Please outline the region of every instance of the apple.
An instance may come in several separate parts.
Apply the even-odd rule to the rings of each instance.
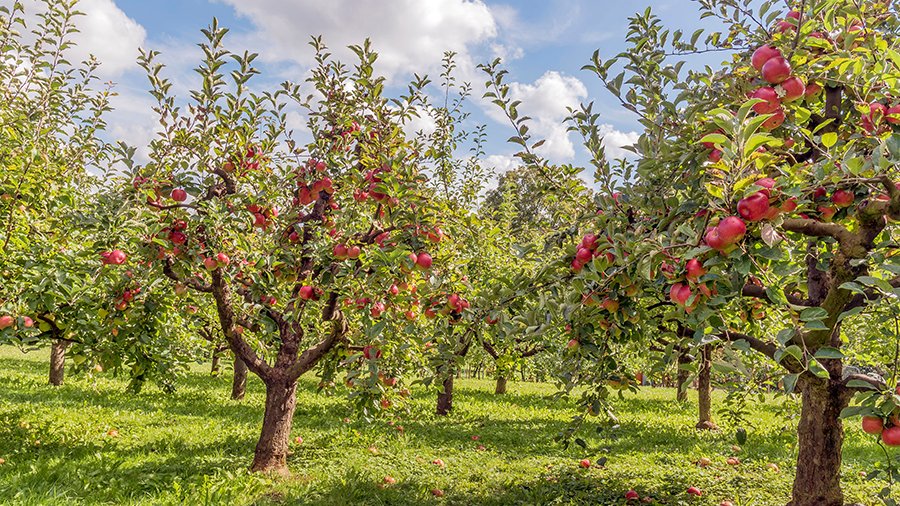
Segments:
[[[759,99],[764,101],[753,105],[753,110],[758,114],[766,114],[773,113],[781,107],[781,101],[775,88],[767,86],[758,89],[751,93],[749,97],[752,99]]]
[[[342,244],[336,244],[333,248],[333,255],[336,259],[341,260],[348,258],[348,249],[346,245]]]
[[[575,255],[575,260],[582,265],[588,263],[593,257],[593,253],[588,248],[579,247]]]
[[[698,497],[702,496],[702,491],[701,491],[696,487],[690,486],[692,487],[687,488],[687,492],[689,495],[693,495]]]
[[[107,433],[108,436],[114,438],[119,436],[119,433],[117,429],[110,429]]]
[[[383,484],[386,485],[392,485],[396,484],[396,479],[391,476],[385,476],[383,479]]]
[[[173,244],[178,245],[184,244],[187,240],[187,236],[183,232],[177,231],[171,231],[168,236],[169,239]]]
[[[635,490],[631,489],[625,493],[625,499],[629,501],[631,500],[635,500],[639,499],[639,495]]]
[[[572,349],[576,348],[578,347],[580,343],[577,339],[570,339],[567,344],[567,348]]]
[[[881,438],[883,443],[887,446],[900,446],[900,426],[894,426],[886,429],[881,433]]]
[[[177,202],[184,202],[187,198],[187,194],[185,190],[180,188],[175,188],[177,189],[173,189],[170,195],[171,199]]]
[[[710,247],[716,250],[720,251],[726,248],[727,246],[724,241],[719,234],[718,229],[714,227],[710,227],[704,237],[704,242]]]
[[[805,95],[806,88],[802,80],[796,76],[792,76],[784,81],[779,85],[783,93],[782,100],[787,103],[795,101],[801,98]]]
[[[848,191],[841,189],[835,191],[832,195],[831,199],[835,206],[841,208],[850,206],[854,200],[854,194]]]
[[[381,302],[377,302],[373,304],[371,310],[370,308],[370,313],[373,318],[380,318],[383,313],[384,313],[385,309],[385,305]]]
[[[108,264],[111,265],[119,265],[124,264],[127,259],[127,256],[122,250],[116,249],[114,250],[100,253],[101,258],[104,265]]]
[[[580,467],[585,468],[590,468],[591,466],[591,461],[588,459],[581,459],[579,463]]]
[[[437,458],[432,461],[432,464],[442,468],[445,467],[445,464],[443,460],[439,458]]]
[[[208,257],[203,260],[204,267],[208,270],[211,271],[216,269],[217,267],[218,269],[218,263],[216,259],[211,257]]]
[[[712,460],[706,457],[703,457],[699,459],[698,464],[701,467],[706,467],[712,464]]]
[[[808,83],[806,87],[805,96],[806,100],[812,100],[816,98],[821,94],[822,90],[822,86],[816,83]]]
[[[735,466],[739,465],[740,463],[739,459],[735,457],[729,457],[725,460],[728,465]]]
[[[888,123],[896,125],[900,123],[900,104],[888,108],[886,112],[885,119]]]
[[[619,308],[620,305],[618,301],[608,298],[604,298],[600,305],[604,309],[609,312],[612,313],[616,312]]]
[[[779,208],[780,212],[788,213],[794,211],[798,206],[796,198],[789,198],[783,202]]]
[[[440,489],[439,489],[436,488],[431,490],[431,494],[436,497],[442,497],[444,496],[444,492]]]
[[[294,443],[299,445],[303,443],[303,438],[300,436],[296,436],[294,439]]]
[[[229,265],[230,263],[230,259],[226,254],[222,253],[218,253],[216,256],[216,260],[220,265],[225,266]]]
[[[380,405],[382,409],[389,409],[391,405],[390,399],[384,398],[380,400]]]
[[[362,249],[358,246],[354,245],[347,248],[347,256],[351,259],[356,259],[360,256],[361,250]]]
[[[422,270],[428,270],[432,265],[433,261],[431,255],[425,252],[421,252],[416,255],[415,266]]]
[[[778,465],[770,462],[766,466],[769,470],[778,473],[776,472],[780,472],[780,469]]]
[[[685,307],[692,294],[692,292],[689,286],[683,283],[676,283],[670,287],[670,297],[673,302],[680,306]]]
[[[727,500],[725,500],[721,502],[719,506],[734,506],[732,502]]]
[[[738,214],[744,219],[751,222],[761,221],[769,210],[768,197],[762,190],[751,195],[740,200],[737,205]]]
[[[713,151],[709,153],[708,157],[709,161],[715,163],[721,160],[723,153],[721,150],[715,149]]]
[[[819,212],[823,221],[830,222],[837,211],[834,207],[826,206],[819,206],[817,209]]]
[[[766,130],[773,130],[783,124],[786,118],[783,109],[779,109],[773,113],[773,115],[762,123],[761,127]]]
[[[10,327],[15,323],[15,319],[9,315],[0,316],[0,331]]]
[[[751,60],[751,64],[757,71],[761,71],[766,62],[773,58],[782,57],[782,53],[776,48],[770,45],[763,45],[756,49],[752,55]]]
[[[716,228],[718,230],[719,236],[724,242],[727,245],[731,245],[740,241],[744,236],[746,232],[746,225],[740,218],[733,216],[729,216],[720,221]]]
[[[368,345],[363,347],[363,356],[368,360],[373,360],[381,358],[382,354],[381,350],[373,346]]]
[[[24,317],[23,318],[23,326],[26,328],[31,328],[34,326],[34,322],[32,318],[26,316]]]
[[[307,285],[302,285],[298,291],[298,295],[301,299],[306,300],[315,300],[317,299],[315,287]]]
[[[764,193],[767,197],[771,195],[770,192],[776,185],[776,181],[772,178],[766,177],[767,178],[762,178],[756,181],[755,185],[760,187],[763,189],[759,191]]]
[[[761,73],[764,80],[772,84],[779,84],[788,79],[791,75],[792,70],[788,61],[784,58],[779,56],[770,59],[762,66]]]

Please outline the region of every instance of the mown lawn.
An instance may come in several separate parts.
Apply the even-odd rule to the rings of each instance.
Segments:
[[[571,403],[549,399],[553,386],[511,382],[509,395],[493,396],[491,381],[459,380],[454,414],[446,419],[432,415],[434,395],[423,388],[413,389],[412,411],[402,418],[403,434],[383,421],[372,425],[357,420],[342,398],[317,395],[312,376],[303,379],[293,431],[304,439],[290,459],[292,479],[274,480],[246,473],[262,415],[263,385],[253,378],[244,402],[230,401],[230,377],[211,378],[199,365],[174,395],[166,395],[150,385],[139,395],[124,393],[125,382],[102,374],[91,378],[69,375],[64,386],[55,390],[46,384],[47,354],[22,354],[9,347],[0,348],[0,459],[0,504],[338,504],[625,504],[624,494],[630,487],[664,505],[717,505],[725,498],[740,506],[785,504],[789,497],[794,450],[792,422],[777,415],[774,403],[752,406],[754,426],[738,455],[742,464],[732,468],[725,461],[732,451],[734,427],[724,426],[720,433],[699,433],[693,429],[696,401],[678,406],[671,389],[647,389],[616,404],[620,428],[582,431],[589,450],[573,445],[565,450],[551,438],[566,427],[574,412]],[[884,456],[853,423],[846,438],[843,479],[848,502],[878,505],[873,495],[882,485],[859,476]],[[579,459],[607,457],[605,468],[580,469]],[[703,498],[690,498],[684,491],[690,485],[703,489]],[[693,464],[701,457],[711,458],[714,464],[704,469]],[[387,474],[397,483],[382,489],[378,486]],[[445,491],[443,499],[431,496],[435,488]],[[430,463],[438,457],[446,463],[444,469]],[[766,468],[769,462],[779,465],[779,472]]]

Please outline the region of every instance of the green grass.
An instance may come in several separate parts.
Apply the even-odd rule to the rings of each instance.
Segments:
[[[714,434],[694,431],[696,401],[678,406],[670,389],[646,389],[615,404],[621,423],[617,430],[583,431],[590,451],[573,444],[567,451],[551,440],[575,414],[569,402],[551,400],[552,385],[511,382],[508,396],[493,396],[491,381],[459,380],[454,413],[445,419],[432,415],[434,395],[422,388],[415,390],[410,413],[402,417],[403,435],[383,421],[372,425],[359,421],[342,422],[354,414],[342,398],[316,394],[312,375],[302,380],[293,430],[305,440],[289,459],[293,477],[284,481],[247,473],[262,415],[263,393],[261,382],[251,379],[244,402],[229,401],[229,375],[212,379],[199,365],[171,396],[150,387],[137,396],[125,393],[125,382],[103,374],[91,377],[69,375],[63,388],[46,385],[47,354],[22,354],[9,347],[0,349],[0,459],[0,504],[375,504],[624,504],[623,493],[631,487],[663,504],[717,505],[726,498],[741,506],[786,504],[789,496],[795,447],[792,422],[776,416],[775,404],[754,406],[749,440],[738,455],[743,463],[736,469],[724,463],[733,443],[733,426]],[[881,486],[858,476],[883,456],[853,423],[845,441],[843,482],[848,503],[879,504],[873,494]],[[578,460],[608,457],[605,468],[579,469]],[[684,493],[689,484],[704,490],[704,497],[693,500]],[[377,487],[386,474],[395,477],[398,483],[384,489]],[[705,456],[713,459],[713,465],[703,469],[692,463]],[[447,463],[443,470],[430,463],[437,457]],[[444,490],[444,498],[431,496],[433,487]],[[765,468],[770,461],[781,467],[780,473]],[[106,435],[114,427],[119,437]]]

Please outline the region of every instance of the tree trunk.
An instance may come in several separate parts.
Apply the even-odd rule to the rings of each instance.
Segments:
[[[286,460],[289,448],[292,420],[296,405],[296,382],[271,381],[266,384],[266,396],[265,411],[261,433],[255,451],[254,459],[250,469],[253,472],[269,472],[284,475],[289,474]]]
[[[50,362],[49,383],[54,386],[60,386],[63,384],[65,369],[65,353],[69,343],[61,340],[53,340],[51,347]]]
[[[852,392],[836,382],[828,382],[815,378],[802,377],[797,385],[802,394],[802,405],[801,416],[798,428],[798,441],[799,447],[795,479],[793,484],[792,499],[788,506],[843,506],[843,496],[840,484],[841,456],[843,437],[842,423],[839,417],[841,410],[849,404]]]
[[[497,376],[495,390],[495,394],[505,394],[507,391],[507,378],[504,376]]]
[[[214,348],[212,352],[211,359],[211,376],[218,376],[220,372],[220,351],[218,348]]]
[[[687,389],[685,385],[689,376],[689,371],[682,369],[682,366],[691,363],[686,353],[682,353],[678,355],[677,360],[676,391],[676,400],[680,403],[686,402],[687,398]]]
[[[452,409],[453,389],[454,378],[452,374],[447,376],[443,383],[443,392],[438,395],[437,401],[436,414],[444,416],[449,414]]]
[[[695,428],[706,430],[718,430],[717,425],[712,421],[711,410],[711,369],[712,345],[705,345],[702,350],[702,354],[698,372],[699,420]]]
[[[235,356],[234,363],[234,370],[232,390],[231,398],[234,400],[240,400],[244,398],[247,378],[247,367],[244,361],[239,357]]]

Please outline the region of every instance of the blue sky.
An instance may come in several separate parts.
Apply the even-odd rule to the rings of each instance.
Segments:
[[[177,91],[183,92],[194,83],[191,69],[199,60],[200,31],[215,17],[232,31],[226,40],[230,49],[238,51],[246,48],[260,53],[259,66],[268,81],[302,81],[310,63],[311,50],[306,44],[312,34],[322,35],[339,56],[343,46],[371,38],[382,59],[377,68],[396,85],[403,85],[413,71],[437,75],[443,50],[458,51],[462,77],[472,81],[476,98],[481,96],[484,77],[474,66],[502,55],[514,96],[523,100],[522,111],[536,119],[531,132],[548,138],[543,154],[556,163],[586,163],[585,153],[574,137],[568,137],[562,122],[566,106],[594,100],[608,134],[609,154],[622,155],[621,145],[633,140],[639,127],[634,116],[622,109],[591,74],[580,70],[596,48],[606,57],[623,49],[628,16],[651,6],[668,27],[690,31],[698,27],[719,28],[712,23],[700,24],[697,4],[690,0],[529,0],[513,2],[483,0],[82,0],[79,8],[87,15],[82,19],[81,50],[97,54],[104,63],[102,77],[117,82],[117,111],[110,119],[110,134],[137,146],[146,145],[153,127],[144,75],[134,62],[138,47],[158,50]],[[472,103],[473,121],[486,124],[491,138],[486,163],[502,170],[511,167],[514,148],[503,143],[510,133],[498,112],[478,99]],[[706,57],[704,63],[714,63],[720,56]]]

